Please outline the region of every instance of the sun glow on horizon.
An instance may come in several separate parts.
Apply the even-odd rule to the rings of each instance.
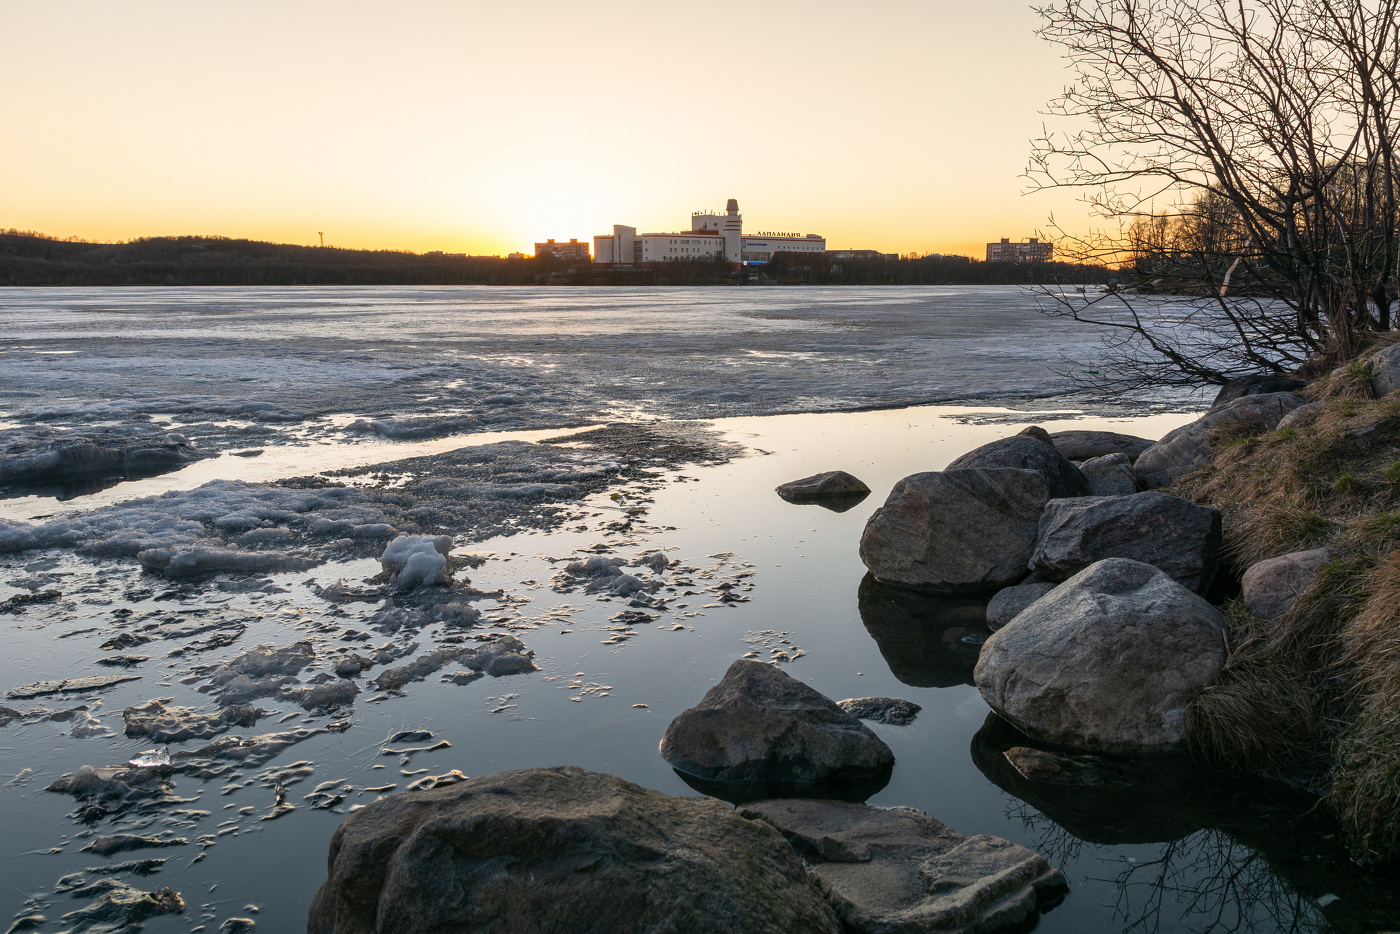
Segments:
[[[979,254],[987,240],[1035,236],[1049,217],[1083,219],[1083,208],[1066,192],[1022,197],[1028,140],[1040,131],[1039,109],[1067,78],[1052,49],[1034,37],[1035,15],[1018,3],[897,0],[858,11],[829,0],[774,0],[758,9],[726,5],[741,21],[626,0],[600,0],[585,10],[560,0],[524,5],[426,0],[398,5],[317,0],[290,6],[265,0],[188,5],[149,0],[115,6],[95,0],[0,1],[8,27],[0,36],[3,74],[25,94],[8,95],[3,106],[14,144],[0,149],[0,174],[24,183],[0,188],[0,226],[99,240],[173,234],[210,234],[312,244],[321,230],[337,246],[496,254],[530,250],[536,240],[590,240],[619,222],[647,230],[685,230],[691,212],[736,196],[750,231],[780,229],[823,234],[832,248]]]

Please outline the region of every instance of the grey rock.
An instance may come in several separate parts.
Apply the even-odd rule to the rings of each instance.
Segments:
[[[1222,540],[1220,513],[1213,508],[1155,491],[1126,496],[1095,497],[1050,501],[1042,517],[1030,568],[1053,580],[1063,580],[1105,558],[1127,558],[1153,565],[1190,589],[1203,593],[1214,577]]]
[[[1315,549],[1286,554],[1258,562],[1246,571],[1242,579],[1242,595],[1247,608],[1256,615],[1267,620],[1275,619],[1289,609],[1297,597],[1310,585],[1317,574],[1330,558],[1328,549]]]
[[[1068,430],[1050,433],[1053,444],[1061,454],[1072,461],[1081,461],[1116,453],[1125,453],[1132,462],[1154,444],[1154,440],[1108,431],[1086,430]]]
[[[1303,428],[1313,423],[1325,410],[1325,404],[1321,402],[1311,402],[1300,406],[1287,414],[1277,423],[1276,430]]]
[[[823,887],[848,931],[864,934],[949,934],[1023,931],[1034,922],[1042,906],[1063,895],[1067,888],[1064,876],[1033,851],[999,837],[980,835],[969,837],[953,831],[923,811],[905,807],[886,809],[835,801],[769,800],[742,807],[742,816],[763,820],[777,828],[801,855]]]
[[[195,738],[208,738],[224,732],[233,727],[252,727],[265,711],[246,705],[231,705],[212,715],[202,715],[187,707],[167,707],[162,699],[153,699],[143,704],[127,708],[123,712],[126,736],[147,737],[157,743],[176,743]]]
[[[787,482],[776,487],[776,492],[785,499],[806,499],[860,495],[868,494],[870,491],[867,485],[849,473],[840,470],[821,473],[798,480]]]
[[[878,580],[911,588],[956,593],[993,590],[1016,582],[1026,575],[1041,514],[1049,495],[1041,474],[1027,470],[977,468],[915,474],[896,483],[884,505],[869,518],[860,541],[860,557]],[[1026,444],[1045,446],[1026,438]]]
[[[922,706],[906,700],[884,697],[863,697],[843,700],[837,703],[841,709],[857,719],[864,719],[891,725],[907,725],[913,722]]]
[[[1036,582],[1017,585],[998,591],[988,603],[986,613],[987,627],[994,631],[1004,626],[1032,604],[1059,586],[1052,582]]]
[[[984,468],[1024,469],[1038,472],[1044,481],[1050,498],[1079,496],[1090,494],[1089,484],[1080,471],[1055,446],[1023,434],[998,440],[978,447],[951,462],[945,470]]]
[[[1137,478],[1130,459],[1125,453],[1113,453],[1084,461],[1080,466],[1081,471],[1089,482],[1093,496],[1125,496],[1135,494],[1138,490]]]
[[[1216,681],[1225,661],[1225,620],[1215,608],[1149,564],[1112,557],[1092,565],[1028,608],[986,640],[975,671],[976,685],[989,706],[1025,734],[1050,743],[1117,755],[1157,755],[1183,752],[1186,744],[1186,705],[1197,692]]]
[[[1307,385],[1304,380],[1293,377],[1270,374],[1255,374],[1235,378],[1222,385],[1211,405],[1212,410],[1244,396],[1285,392],[1294,392],[1303,388]]]
[[[721,681],[708,691],[699,704],[674,718],[660,744],[661,755],[677,770],[708,781],[731,782],[784,783],[796,786],[824,786],[887,779],[894,762],[893,752],[867,727],[825,696],[781,671],[777,666],[741,658],[732,664]]]
[[[1382,349],[1370,358],[1371,382],[1372,391],[1377,398],[1381,398],[1400,388],[1400,342]]]
[[[1287,414],[1305,404],[1305,400],[1291,392],[1278,392],[1240,397],[1208,412],[1199,419],[1170,432],[1140,456],[1135,463],[1137,474],[1143,485],[1154,488],[1168,486],[1181,477],[1205,466],[1211,458],[1209,435],[1212,426],[1226,419],[1251,423],[1261,431],[1273,430]]]
[[[767,822],[745,819],[717,800],[663,795],[611,776],[572,767],[507,772],[384,798],[346,817],[331,839],[328,877],[313,898],[307,934],[385,934],[389,932],[468,931],[495,934],[554,931],[623,934],[702,931],[718,934],[839,934],[840,923],[789,844]]]

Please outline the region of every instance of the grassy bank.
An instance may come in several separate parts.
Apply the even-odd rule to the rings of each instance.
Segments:
[[[1400,867],[1400,392],[1379,400],[1372,397],[1368,366],[1363,359],[1314,383],[1301,393],[1317,403],[1284,429],[1260,433],[1248,423],[1217,424],[1211,438],[1213,464],[1179,481],[1176,492],[1222,510],[1228,558],[1236,575],[1262,559],[1307,549],[1328,548],[1328,563],[1286,613],[1270,622],[1252,615],[1238,598],[1226,607],[1232,623],[1229,664],[1220,683],[1197,697],[1190,712],[1197,754],[1221,764],[1267,771],[1309,785],[1329,799],[1341,818],[1356,857],[1375,866]]]

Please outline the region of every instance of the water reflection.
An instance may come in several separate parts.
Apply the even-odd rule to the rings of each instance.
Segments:
[[[702,794],[737,805],[768,799],[795,797],[840,800],[862,803],[883,789],[889,782],[893,770],[886,769],[882,774],[862,780],[839,783],[828,783],[817,785],[798,785],[788,782],[733,781],[729,782],[708,780],[677,770],[673,770],[687,785]]]
[[[862,621],[895,677],[905,684],[917,687],[948,687],[972,683],[972,674],[982,643],[990,633],[986,626],[986,600],[973,596],[949,596],[916,592],[883,584],[867,573],[859,586],[858,605]]]
[[[992,713],[972,741],[972,760],[991,781],[1023,802],[1013,812],[1037,838],[1030,844],[1055,866],[1095,860],[1110,869],[1117,896],[1115,911],[1125,931],[1152,934],[1190,914],[1201,932],[1373,932],[1395,924],[1400,915],[1400,899],[1378,877],[1355,866],[1346,855],[1336,823],[1314,797],[1284,785],[1252,776],[1206,770],[1184,759],[1117,760],[1048,748],[1031,740]],[[1155,856],[1132,859],[1106,850],[1110,847],[1158,844]]]
[[[829,496],[816,498],[806,497],[797,497],[780,495],[785,501],[794,505],[807,506],[819,506],[832,512],[843,513],[848,511],[868,498],[870,494],[868,491],[863,493],[857,493],[838,496]]]

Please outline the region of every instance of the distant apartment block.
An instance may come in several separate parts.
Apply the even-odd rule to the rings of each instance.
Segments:
[[[725,213],[695,212],[691,218],[691,230],[681,232],[639,233],[636,227],[614,225],[612,234],[594,236],[594,261],[601,264],[627,265],[686,260],[723,260],[737,264],[766,264],[775,252],[823,253],[826,247],[826,240],[819,235],[784,232],[744,235],[737,199],[728,199]]]
[[[827,257],[832,260],[893,260],[898,259],[898,254],[886,253],[869,249],[848,249],[848,250],[827,251]]]
[[[535,243],[535,257],[552,256],[557,259],[587,261],[589,260],[589,246],[586,241],[582,242],[572,237],[567,243],[550,240]]]
[[[1020,263],[1041,262],[1050,262],[1053,258],[1053,243],[1042,242],[1036,238],[1031,238],[1025,243],[1013,243],[1007,238],[1002,238],[999,243],[988,243],[986,249],[986,262],[1016,262]]]

